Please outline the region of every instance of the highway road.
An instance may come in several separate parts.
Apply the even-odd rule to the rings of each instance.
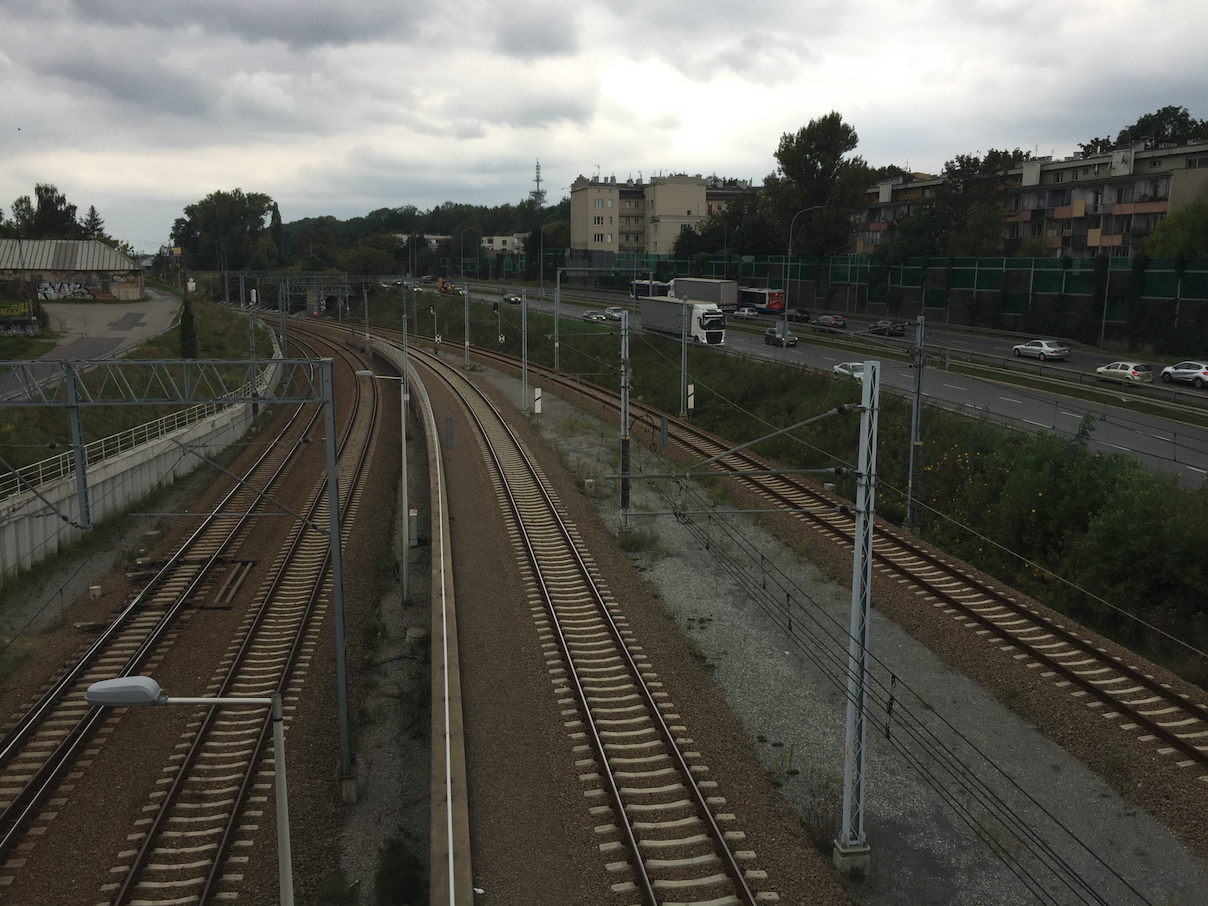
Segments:
[[[1202,488],[1208,475],[1208,430],[1157,415],[1141,414],[1113,404],[1137,397],[1137,389],[1116,389],[1091,379],[1096,366],[1115,360],[1098,350],[1073,348],[1070,361],[1037,367],[1035,360],[1016,360],[1011,356],[1012,345],[1029,340],[1013,335],[978,335],[929,323],[925,344],[928,351],[943,349],[982,362],[1077,378],[1078,374],[1099,392],[1095,402],[997,380],[974,377],[935,367],[925,367],[922,390],[925,401],[949,410],[1034,431],[1044,430],[1066,437],[1074,437],[1087,411],[1094,414],[1094,428],[1088,446],[1093,452],[1135,454],[1148,469],[1174,475],[1183,487]],[[913,323],[905,339],[872,337],[867,351],[855,352],[809,342],[815,331],[805,325],[789,324],[802,342],[795,348],[780,348],[763,344],[762,330],[776,321],[764,317],[745,324],[759,333],[728,329],[726,350],[828,372],[839,362],[881,359],[882,391],[908,396],[913,392],[914,372],[908,364],[883,357],[879,351],[889,346],[904,356],[912,338]],[[589,309],[601,310],[609,304],[634,306],[624,293],[608,299],[597,291],[588,303],[564,297],[560,300],[560,316],[576,321]],[[1179,387],[1177,392],[1159,385],[1139,391],[1208,407],[1208,392]],[[530,308],[553,314],[553,293],[549,286],[543,303],[530,291]],[[473,296],[489,302],[499,298],[498,292],[471,287]],[[851,319],[849,335],[874,319]],[[640,329],[640,316],[631,315],[631,326]]]

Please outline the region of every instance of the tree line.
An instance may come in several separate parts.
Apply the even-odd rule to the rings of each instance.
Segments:
[[[685,227],[673,248],[673,257],[690,261],[704,255],[800,255],[816,257],[846,253],[850,248],[852,219],[866,208],[868,187],[888,178],[910,183],[917,177],[894,164],[874,169],[855,153],[859,135],[834,110],[790,134],[783,134],[774,156],[778,164],[756,195],[713,215],[694,228]],[[983,154],[958,154],[943,165],[944,181],[931,195],[914,203],[911,217],[899,223],[891,242],[875,251],[872,257],[890,260],[943,257],[992,257],[1000,255],[1007,212],[1007,172],[1033,157],[1030,151],[992,149]],[[1166,106],[1120,131],[1115,140],[1097,137],[1078,146],[1083,157],[1142,142],[1149,146],[1208,138],[1208,121],[1195,120],[1184,107]],[[1164,217],[1145,242],[1150,256],[1186,259],[1208,256],[1208,206],[1198,200]],[[1053,252],[1043,238],[1030,236],[1022,241],[1017,257],[1049,257]]]
[[[172,242],[183,249],[190,268],[340,270],[356,274],[433,273],[442,259],[470,257],[485,235],[523,235],[531,269],[538,249],[565,249],[570,245],[569,197],[547,208],[530,200],[490,207],[449,201],[425,211],[408,204],[344,220],[326,215],[283,223],[277,203],[268,194],[219,190],[188,206],[172,227]],[[894,164],[874,168],[856,153],[859,134],[834,110],[781,137],[774,153],[777,166],[757,191],[681,232],[673,247],[673,258],[692,260],[711,255],[792,255],[818,257],[849,252],[853,219],[866,209],[868,187],[886,179],[912,182],[917,176]],[[892,241],[874,253],[881,259],[998,256],[1001,252],[1007,201],[1006,173],[1033,156],[1017,148],[956,155],[943,166],[944,181],[930,196],[914,202],[912,216],[898,225]],[[1165,107],[1120,130],[1115,140],[1097,137],[1079,145],[1084,156],[1139,141],[1158,144],[1208,137],[1208,122],[1195,119],[1182,107]],[[1208,257],[1208,205],[1197,201],[1165,217],[1146,241],[1146,252],[1155,257]],[[1021,242],[1019,257],[1047,257],[1053,252],[1042,239],[1031,237]],[[424,235],[449,236],[430,247]]]
[[[131,245],[108,234],[105,229],[104,221],[95,206],[90,205],[84,216],[77,216],[77,206],[69,202],[54,184],[37,183],[33,196],[21,195],[11,203],[8,218],[0,209],[0,235],[6,238],[28,240],[58,239],[67,240],[97,240],[131,257],[135,254]]]
[[[442,258],[479,256],[482,236],[523,234],[526,249],[569,247],[569,198],[551,206],[541,206],[530,200],[492,207],[448,202],[425,211],[413,205],[377,209],[364,216],[344,220],[328,215],[283,223],[278,204],[268,195],[237,190],[217,191],[188,206],[172,227],[172,242],[183,250],[187,267],[199,269],[260,270],[290,269],[314,271],[337,269],[352,274],[434,273]],[[424,235],[448,236],[430,247]]]

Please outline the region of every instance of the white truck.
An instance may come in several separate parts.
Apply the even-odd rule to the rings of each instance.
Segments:
[[[642,328],[669,334],[678,338],[683,335],[684,307],[688,306],[688,337],[695,343],[720,346],[725,344],[725,316],[716,304],[709,302],[684,302],[667,297],[645,297],[641,301]]]
[[[739,306],[739,289],[737,281],[733,280],[706,278],[688,278],[678,277],[670,280],[667,295],[676,299],[686,298],[692,301],[715,303],[723,312],[736,310]]]

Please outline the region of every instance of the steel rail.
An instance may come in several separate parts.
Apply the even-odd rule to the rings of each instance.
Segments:
[[[131,902],[144,870],[155,851],[156,843],[184,789],[192,768],[207,742],[209,733],[219,715],[219,707],[209,707],[195,731],[189,748],[147,829],[132,863],[112,901],[113,906],[123,906]],[[294,533],[280,566],[270,582],[269,590],[244,634],[239,648],[216,695],[228,695],[241,670],[246,664],[250,647],[267,617],[275,595],[285,580],[307,535],[303,525]],[[199,905],[209,903],[223,874],[227,854],[257,769],[257,756],[253,755],[249,761],[198,898]],[[278,680],[276,692],[284,693],[329,568],[330,554],[328,550],[318,571],[319,579],[311,589],[305,611]],[[354,409],[347,421],[339,446],[342,451],[353,433],[356,411],[360,404],[360,392],[358,386]],[[253,753],[262,752],[271,731],[271,715],[266,714]],[[326,498],[325,487],[316,494],[305,516],[312,520]],[[368,443],[361,450],[358,469],[363,465],[368,449]],[[354,492],[351,483],[344,492],[350,499]],[[350,517],[345,510],[342,514],[342,523]]]
[[[158,572],[155,578],[142,589],[71,668],[64,673],[6,736],[0,751],[0,764],[7,764],[89,668],[94,660],[108,648],[167,579],[187,558],[219,519],[230,518],[223,510],[244,490],[237,484]],[[64,737],[0,814],[0,858],[10,851],[53,788],[76,756],[82,744],[89,740],[102,717],[101,709],[91,709]],[[216,557],[226,550],[250,519],[261,501],[254,498],[251,509],[240,515],[237,522],[220,542],[214,556],[208,558],[119,671],[121,676],[133,673],[158,645],[189,598],[206,579]],[[303,408],[299,406],[287,425],[248,470],[251,475],[277,452],[277,442],[295,427]],[[282,475],[300,445],[296,445],[274,469],[265,487],[272,487]],[[309,429],[313,416],[302,433]]]
[[[527,454],[493,403],[469,382],[437,360],[440,370],[453,375],[489,409],[498,421],[498,427],[513,444],[558,531],[615,643],[677,771],[686,782],[685,787],[713,842],[737,895],[743,903],[754,906],[756,900],[710,808],[659,709],[603,597],[554,503]],[[580,705],[601,765],[607,767],[609,760],[592,718],[587,696],[573,667],[574,662],[549,590],[525,523],[525,518],[508,482],[506,471],[486,426],[467,403],[467,408],[476,422],[498,472],[553,627]],[[617,816],[617,824],[634,864],[634,870],[639,879],[638,888],[648,906],[658,906],[658,901],[643,863],[638,844],[627,821],[625,808],[611,770],[601,771]],[[431,355],[418,353],[431,366]],[[445,380],[451,384],[455,382],[446,375]]]

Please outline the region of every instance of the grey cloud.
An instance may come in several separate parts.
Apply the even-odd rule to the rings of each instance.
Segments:
[[[388,38],[398,39],[414,32],[428,16],[424,4],[413,0],[366,0],[340,5],[314,0],[215,0],[209,2],[181,4],[135,0],[70,0],[71,20],[120,27],[141,26],[159,30],[233,36],[251,43],[277,41],[296,47],[336,46]]]
[[[494,50],[509,57],[524,59],[571,55],[579,48],[575,17],[565,4],[545,2],[517,2],[493,6],[490,20],[494,37]]]

